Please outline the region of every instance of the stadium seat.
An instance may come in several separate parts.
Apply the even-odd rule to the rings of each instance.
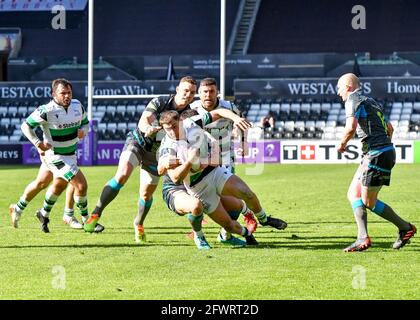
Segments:
[[[98,131],[103,133],[104,132],[105,132],[107,128],[107,124],[105,123],[99,123],[98,126]]]
[[[277,113],[279,113],[280,109],[280,104],[278,103],[274,103],[272,104],[271,105],[271,111],[273,111]]]
[[[11,137],[10,135],[9,141],[12,142],[19,142],[21,139],[21,135],[12,135]]]
[[[127,126],[128,131],[129,130],[133,130],[137,128],[137,123],[133,122],[129,122]]]
[[[334,129],[337,125],[336,121],[334,120],[330,120],[326,122],[326,126],[329,127],[334,127]]]
[[[409,121],[411,118],[411,114],[401,114],[400,118],[400,122],[401,120],[404,121]]]
[[[115,123],[108,123],[107,126],[107,130],[113,132],[115,132],[117,129],[117,124]]]
[[[288,103],[282,103],[280,106],[280,112],[287,113],[287,115],[290,111],[290,104]]]
[[[413,105],[413,111],[416,113],[420,113],[420,102],[415,102]]]
[[[319,129],[323,130],[325,128],[326,124],[326,122],[321,120],[319,120],[315,122],[315,126],[318,130]]]
[[[117,129],[123,131],[125,134],[127,130],[127,123],[123,122],[122,123],[118,123],[117,125]]]
[[[134,105],[127,105],[126,110],[126,112],[133,113],[137,112],[136,111],[136,106]]]

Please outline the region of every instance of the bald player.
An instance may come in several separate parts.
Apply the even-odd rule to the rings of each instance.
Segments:
[[[393,126],[385,119],[382,107],[374,99],[364,96],[361,91],[359,78],[350,72],[340,77],[337,86],[337,93],[345,103],[346,120],[345,129],[338,149],[339,153],[345,153],[348,141],[356,134],[361,138],[363,155],[361,163],[357,170],[349,187],[347,196],[352,206],[358,229],[358,236],[356,241],[343,250],[347,252],[362,251],[368,249],[371,245],[371,241],[368,235],[367,226],[367,213],[366,208],[395,225],[399,230],[397,239],[392,246],[395,249],[399,249],[408,243],[409,239],[416,233],[416,227],[399,217],[390,206],[378,199],[378,194],[383,185],[390,186],[391,171],[395,164],[395,150],[392,141]]]

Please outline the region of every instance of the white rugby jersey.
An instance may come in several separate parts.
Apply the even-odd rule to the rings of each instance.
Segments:
[[[209,113],[206,112],[201,119],[197,116],[183,120],[183,129],[180,140],[173,139],[167,135],[163,138],[159,151],[159,157],[163,157],[171,155],[175,156],[183,162],[187,160],[187,148],[193,146],[200,149],[200,163],[204,163],[208,160],[211,147],[209,139],[201,126],[207,124],[211,121],[211,117],[209,117]],[[184,180],[184,184],[188,186],[200,177],[204,169],[192,172],[191,170]],[[203,121],[196,121],[201,120]]]
[[[78,129],[86,129],[85,126],[88,126],[89,122],[87,118],[86,111],[78,99],[72,99],[71,103],[67,109],[57,104],[52,100],[47,104],[39,106],[34,112],[32,112],[26,120],[27,124],[33,129],[39,126],[43,129],[46,140],[50,143],[55,154],[68,155],[72,155],[76,152],[79,139],[77,136]]]
[[[204,129],[212,135],[219,143],[220,152],[221,164],[226,165],[233,165],[235,157],[234,149],[233,136],[232,134],[233,130],[233,122],[228,119],[222,118],[218,120],[206,125]],[[240,116],[241,112],[234,103],[224,100],[218,99],[218,105],[213,109],[224,108],[229,110]],[[195,110],[200,114],[207,113],[206,109],[202,105],[201,101],[197,100],[190,104],[191,109]]]

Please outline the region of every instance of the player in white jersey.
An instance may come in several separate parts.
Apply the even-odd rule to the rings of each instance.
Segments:
[[[89,124],[84,107],[78,100],[72,98],[72,86],[70,82],[64,79],[55,79],[52,83],[52,100],[48,103],[37,108],[26,120],[21,127],[24,134],[35,147],[41,152],[45,152],[44,161],[45,165],[53,174],[54,179],[52,184],[47,191],[45,197],[43,207],[37,211],[37,216],[41,224],[41,231],[48,233],[49,214],[52,208],[59,196],[69,183],[74,187],[74,199],[76,204],[81,211],[82,215],[88,213],[87,204],[87,183],[83,173],[78,169],[76,153],[78,140],[85,136],[88,131]],[[34,132],[34,129],[39,126],[43,129],[45,139],[41,141]]]
[[[206,241],[202,228],[203,214],[203,206],[201,201],[197,198],[187,193],[186,189],[182,182],[178,184],[173,182],[170,176],[167,173],[164,177],[162,191],[163,198],[169,209],[179,215],[187,215],[188,219],[191,224],[193,230],[192,235],[196,246],[200,249],[211,249],[210,245]],[[185,121],[185,126],[191,126],[191,121],[201,128],[206,125],[222,117],[231,119],[240,130],[245,130],[251,126],[245,119],[241,118],[230,111],[226,109],[220,109],[198,115],[195,110],[186,110],[180,115],[180,119]],[[250,211],[241,200],[231,201],[236,198],[224,196],[221,198],[222,204],[233,220],[237,220],[241,212]],[[159,151],[160,158],[158,165],[158,173],[161,175],[166,174],[168,169],[176,168],[176,166],[172,167],[172,163],[177,164],[176,155],[172,154],[171,149],[167,149],[162,145]],[[246,238],[246,242],[232,236],[227,239],[221,239],[218,236],[218,241],[224,244],[236,246],[253,245],[258,244],[252,235]],[[216,141],[209,135],[210,140]]]
[[[191,121],[185,126],[184,122],[179,120],[179,115],[174,112],[164,112],[161,116],[160,123],[166,133],[166,135],[162,142],[162,147],[167,150],[166,154],[169,156],[175,156],[179,159],[181,164],[175,169],[168,170],[168,174],[175,183],[183,181],[188,193],[200,199],[203,204],[204,210],[213,220],[223,227],[229,232],[242,235],[246,237],[251,234],[248,229],[244,228],[237,222],[231,219],[222,205],[220,200],[220,196],[225,195],[232,196],[244,200],[249,208],[254,212],[264,212],[257,197],[247,185],[238,177],[234,175],[225,168],[219,166],[219,156],[210,155],[209,140],[203,130]],[[189,157],[191,148],[200,150],[199,154],[200,158],[196,163],[191,162]],[[163,153],[162,157],[166,157]]]
[[[232,123],[229,119],[221,119],[206,126],[205,128],[214,138],[220,142],[220,157],[221,165],[234,173],[234,167],[235,157],[233,140],[235,136]],[[200,81],[199,92],[200,99],[191,104],[191,108],[198,111],[200,114],[221,108],[226,108],[240,115],[240,111],[234,103],[217,98],[218,93],[217,82],[214,78],[206,78]],[[287,228],[287,223],[283,220],[266,215],[264,211],[253,211],[260,224],[264,226],[270,226],[280,230]],[[244,218],[247,225],[252,231],[255,231],[257,224],[248,217],[246,215]],[[242,144],[243,151],[247,149],[246,142],[246,133],[242,137],[243,146]],[[223,237],[225,233],[223,230],[221,236]]]

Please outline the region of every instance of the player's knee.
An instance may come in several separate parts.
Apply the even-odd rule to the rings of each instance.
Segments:
[[[77,194],[82,195],[86,195],[87,193],[87,183],[86,183],[83,181],[74,181],[72,184],[75,189]]]
[[[46,187],[50,184],[44,181],[37,181],[36,184],[36,188],[40,190],[42,190],[46,188]]]
[[[191,201],[191,206],[190,211],[193,215],[197,215],[201,214],[203,210],[203,206],[200,200],[198,199],[193,199],[195,200]]]
[[[140,190],[139,194],[139,198],[145,201],[146,202],[150,201],[151,199],[152,201],[153,196],[153,192],[152,192],[148,190]]]
[[[126,168],[119,169],[117,173],[114,178],[116,182],[122,185],[124,185],[127,181],[130,176],[131,172],[131,171],[128,167],[124,167]]]
[[[364,199],[362,200],[365,206],[370,209],[374,208],[376,203],[376,199],[372,199],[366,198],[368,199]]]
[[[357,198],[358,197],[355,197],[354,193],[349,191],[347,194],[347,198],[350,203],[354,202]]]

